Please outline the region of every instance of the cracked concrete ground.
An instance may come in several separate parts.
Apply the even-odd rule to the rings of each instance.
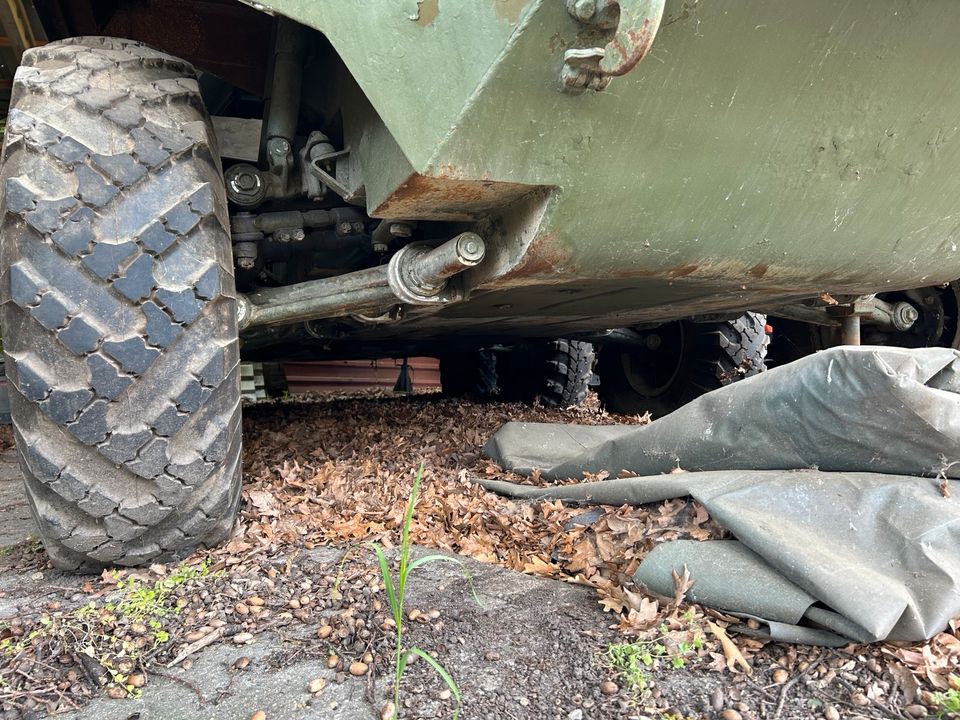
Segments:
[[[15,450],[11,448],[0,454],[0,507],[3,513],[3,520],[0,524],[0,548],[15,545],[34,535],[35,527],[28,503],[24,494],[23,482]]]

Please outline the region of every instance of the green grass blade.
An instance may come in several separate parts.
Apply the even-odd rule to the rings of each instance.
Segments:
[[[405,652],[414,654],[426,661],[443,680],[451,692],[456,702],[453,716],[454,720],[458,718],[461,700],[459,688],[453,679],[443,666],[434,658],[424,651],[416,647],[411,647]]]
[[[423,471],[423,463],[421,463],[416,474],[413,486],[410,493],[404,517],[401,536],[401,549],[400,568],[398,580],[398,591],[401,598],[404,594],[408,569],[410,541],[409,535],[413,512],[419,492]]]
[[[396,674],[398,678],[402,676],[404,672],[409,659],[410,654],[410,650],[404,650],[400,655],[397,662]]]
[[[482,603],[475,588],[471,574],[463,561],[457,558],[445,555],[434,554],[423,556],[410,563],[407,568],[408,573],[419,567],[435,562],[449,562],[458,565],[464,577],[467,581],[474,600],[478,606],[482,607]]]
[[[402,593],[398,596],[389,567],[389,564],[382,548],[376,543],[369,544],[376,554],[382,579],[384,583],[388,602],[399,633],[402,621]]]

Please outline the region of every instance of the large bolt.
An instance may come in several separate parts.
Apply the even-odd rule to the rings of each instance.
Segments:
[[[457,245],[457,254],[460,260],[466,264],[470,265],[474,265],[478,263],[483,259],[485,252],[485,247],[481,238],[474,233],[467,232],[460,235]]]
[[[919,317],[919,311],[909,303],[905,302],[899,302],[894,305],[892,316],[893,324],[900,331],[906,330],[913,326]]]
[[[234,178],[234,189],[241,191],[247,191],[255,189],[259,183],[259,178],[251,173],[247,172],[242,172]]]
[[[226,173],[226,181],[229,199],[244,207],[252,207],[263,201],[265,193],[265,186],[258,170],[250,165],[246,164],[238,164],[229,169]]]

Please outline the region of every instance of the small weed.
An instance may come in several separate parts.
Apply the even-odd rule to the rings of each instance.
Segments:
[[[427,555],[410,561],[410,526],[421,483],[423,468],[422,463],[418,470],[407,503],[401,534],[399,570],[395,579],[392,573],[383,547],[377,543],[370,544],[376,555],[389,606],[396,630],[393,688],[394,713],[391,720],[396,720],[400,705],[400,683],[410,657],[415,655],[427,662],[448,687],[455,701],[454,720],[458,718],[461,699],[459,687],[444,667],[433,657],[418,647],[406,647],[403,640],[404,628],[404,603],[407,581],[411,572],[415,569],[434,562],[452,562],[459,566],[470,584],[475,601],[480,602],[473,588],[471,576],[459,559],[443,555]]]
[[[943,692],[931,693],[929,697],[935,711],[937,718],[960,718],[960,677],[956,676],[950,676],[950,683],[953,687]]]
[[[639,641],[627,643],[616,643],[609,645],[603,656],[605,663],[619,675],[627,690],[640,697],[645,693],[649,679],[648,670],[660,661],[666,661],[675,669],[684,668],[688,659],[695,657],[702,646],[702,635],[698,629],[693,629],[693,641],[676,643],[674,650],[670,650],[665,642],[669,642],[665,636],[649,641]]]
[[[146,585],[135,579],[130,581],[118,580],[117,587],[123,594],[116,606],[116,610],[125,617],[136,620],[166,616],[171,610],[167,602],[170,591],[192,579],[206,577],[209,573],[209,564],[206,560],[196,567],[182,565],[166,576],[156,581],[152,585]]]
[[[65,654],[79,658],[85,673],[95,676],[96,685],[121,687],[127,696],[136,697],[141,691],[130,682],[130,675],[144,665],[159,647],[170,640],[170,634],[164,625],[165,618],[180,611],[180,604],[172,596],[172,591],[183,584],[209,576],[209,563],[205,561],[197,566],[181,565],[153,582],[145,582],[137,578],[126,578],[117,571],[109,579],[116,584],[116,591],[103,601],[92,601],[71,610],[44,612],[37,618],[33,627],[18,637],[12,636],[0,640],[0,654],[8,662],[32,646],[36,649],[46,645],[63,647]],[[80,655],[90,658],[89,662],[82,659]]]
[[[636,695],[641,695],[646,691],[649,676],[644,669],[652,664],[653,659],[648,650],[642,645],[638,643],[616,643],[609,646],[604,657],[610,667],[618,673],[628,691]]]

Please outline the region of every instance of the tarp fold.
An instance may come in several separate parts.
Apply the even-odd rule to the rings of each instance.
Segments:
[[[960,464],[960,353],[954,350],[844,347],[826,351],[717,390],[646,426],[583,426],[508,422],[485,446],[484,454],[508,469],[527,474],[536,469],[547,479],[582,478],[585,473],[636,476],[546,488],[479,479],[486,488],[516,497],[557,499],[603,505],[640,504],[685,496],[696,498],[736,541],[672,541],[656,547],[641,564],[635,579],[655,592],[673,595],[672,571],[687,567],[696,582],[689,595],[695,601],[760,621],[769,636],[786,641],[824,644],[929,638],[960,613],[960,506]]]

